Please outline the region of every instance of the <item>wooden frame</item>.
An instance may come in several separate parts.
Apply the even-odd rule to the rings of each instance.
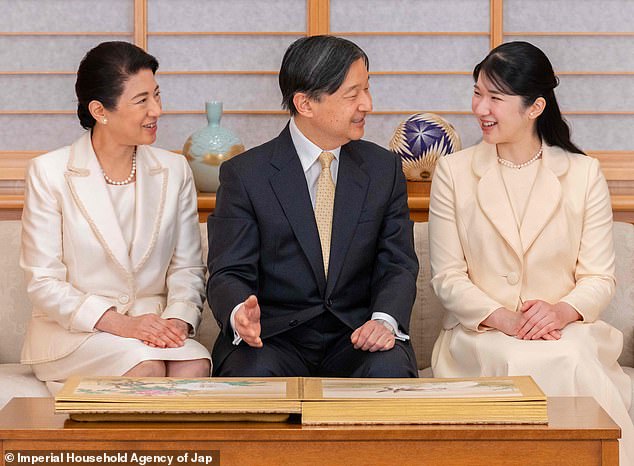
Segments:
[[[330,0],[306,0],[306,31],[179,31],[169,32],[148,30],[148,0],[130,0],[133,5],[134,22],[131,31],[48,32],[44,31],[0,32],[0,36],[18,37],[27,36],[127,36],[132,38],[137,45],[147,49],[148,37],[155,36],[282,36],[313,35],[330,33]],[[364,36],[423,36],[436,37],[443,36],[466,37],[489,36],[491,48],[499,45],[505,37],[522,36],[550,36],[627,37],[634,36],[632,31],[616,32],[612,31],[598,32],[576,31],[525,32],[505,31],[504,22],[504,12],[505,0],[489,0],[490,27],[488,31],[415,31],[411,32],[395,31],[362,32],[358,31],[337,31],[338,35],[349,37]],[[599,159],[613,194],[623,196],[634,195],[634,150],[618,151],[602,151],[590,150],[589,154]],[[24,171],[29,159],[44,151],[25,151],[17,149],[0,151],[0,193],[6,192],[8,185],[17,186],[24,176]],[[158,72],[165,75],[234,75],[238,76],[253,75],[276,75],[278,70],[171,70]],[[372,76],[452,76],[471,75],[471,70],[451,71],[407,70],[371,71]],[[589,109],[574,109],[563,113],[573,116],[583,115],[604,116],[634,116],[634,110],[610,110],[596,111]],[[75,113],[71,110],[17,110],[0,110],[0,115],[70,115]],[[593,71],[575,70],[558,73],[562,75],[593,76],[634,76],[634,70],[624,71]],[[74,75],[72,70],[43,70],[29,71],[0,71],[0,76],[21,75]],[[224,110],[227,115],[261,115],[278,116],[287,113],[281,110],[267,110],[251,108],[242,110]],[[377,109],[375,115],[406,115],[421,111],[421,109]],[[424,109],[424,111],[445,115],[469,115],[469,110]],[[199,109],[166,111],[166,115],[197,115],[205,113]],[[634,210],[634,202],[629,199],[619,199],[615,205]],[[4,202],[0,202],[0,209],[7,208]],[[15,207],[15,200],[5,203]],[[20,195],[19,186],[13,194]]]

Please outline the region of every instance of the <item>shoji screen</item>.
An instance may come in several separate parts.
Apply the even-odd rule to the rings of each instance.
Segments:
[[[634,194],[634,99],[634,1],[624,0],[533,0],[529,2],[521,0],[504,0],[504,40],[526,40],[540,47],[549,56],[560,79],[560,85],[556,90],[562,110],[572,127],[574,141],[590,154],[599,158],[613,194]]]
[[[299,36],[328,33],[347,37],[360,45],[370,56],[371,85],[375,112],[367,118],[366,138],[386,146],[397,123],[412,113],[426,111],[441,114],[457,128],[464,146],[476,143],[481,136],[470,112],[471,70],[490,48],[508,40],[529,40],[545,50],[562,80],[558,93],[563,112],[572,125],[575,142],[592,155],[599,158],[609,181],[616,218],[634,219],[634,25],[634,0],[155,0],[0,0],[0,218],[11,209],[13,217],[19,215],[25,165],[32,156],[72,142],[82,131],[75,116],[74,75],[80,59],[89,48],[104,40],[127,40],[146,48],[160,60],[158,80],[162,88],[165,114],[160,124],[158,146],[179,151],[189,134],[206,124],[204,109],[205,100],[223,100],[225,113],[222,124],[237,132],[248,149],[276,135],[289,117],[280,108],[277,74],[285,48]]]
[[[159,130],[158,145],[173,150],[180,150],[187,137],[195,130],[205,125],[204,104],[206,100],[223,100],[225,113],[221,124],[235,131],[248,149],[277,135],[288,118],[280,106],[281,99],[277,79],[283,53],[291,42],[307,34],[307,2],[303,0],[271,0],[266,2],[249,0],[147,0],[147,49],[160,60],[158,80],[161,87],[165,113]]]
[[[464,145],[474,144],[479,138],[479,131],[470,114],[472,83],[471,72],[475,64],[485,56],[489,49],[491,39],[490,0],[445,0],[441,2],[416,0],[330,0],[330,30],[332,34],[346,37],[360,45],[370,57],[371,89],[374,100],[374,114],[368,118],[366,137],[379,144],[386,146],[397,124],[413,112],[433,112],[441,115],[456,127]]]
[[[22,186],[25,163],[35,154],[69,144],[82,132],[75,114],[74,77],[79,62],[86,51],[98,43],[107,40],[133,40],[134,28],[134,0],[111,0],[107,2],[96,2],[81,0],[0,0],[0,192],[14,191]]]

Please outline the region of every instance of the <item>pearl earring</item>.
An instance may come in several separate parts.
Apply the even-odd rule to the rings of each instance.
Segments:
[[[104,125],[107,124],[107,120],[108,122],[107,118],[104,117],[102,121],[102,122]]]

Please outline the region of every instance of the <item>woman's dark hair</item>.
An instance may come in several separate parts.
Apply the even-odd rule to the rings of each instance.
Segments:
[[[476,83],[481,72],[502,92],[509,95],[516,95],[521,97],[525,106],[530,106],[538,97],[543,97],[547,103],[544,110],[537,120],[537,133],[548,145],[560,147],[570,152],[584,154],[582,150],[572,143],[570,137],[570,128],[562,116],[555,96],[554,89],[559,83],[559,79],[555,76],[551,63],[545,54],[537,47],[527,42],[516,41],[502,44],[491,51],[484,60],[477,65],[473,72],[473,77]]]
[[[125,83],[131,76],[144,69],[150,69],[154,74],[158,68],[158,62],[155,57],[147,53],[142,49],[130,43],[121,41],[102,42],[89,51],[81,61],[78,69],[75,90],[78,101],[77,112],[81,126],[86,129],[94,128],[95,121],[88,108],[88,104],[94,100],[99,101],[107,110],[114,110],[123,91]]]
[[[369,68],[369,59],[363,50],[351,41],[338,37],[325,35],[300,38],[290,45],[284,55],[279,75],[279,83],[282,94],[282,106],[290,111],[291,115],[298,114],[293,101],[294,95],[298,92],[306,93],[309,98],[317,100],[325,93],[329,95],[337,91],[345,79],[351,65],[359,59],[363,59],[366,67]]]

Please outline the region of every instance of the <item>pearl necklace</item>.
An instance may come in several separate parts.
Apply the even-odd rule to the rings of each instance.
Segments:
[[[132,164],[131,171],[129,175],[125,180],[119,181],[112,180],[105,172],[103,169],[103,167],[101,168],[103,176],[105,180],[108,184],[120,186],[121,185],[126,185],[130,183],[134,179],[136,172],[136,153],[137,149],[135,145],[132,160]]]
[[[533,163],[541,157],[543,150],[541,146],[536,154],[529,160],[525,162],[518,164],[502,158],[498,156],[497,159],[500,164],[505,166],[509,168],[520,169],[525,167]]]

